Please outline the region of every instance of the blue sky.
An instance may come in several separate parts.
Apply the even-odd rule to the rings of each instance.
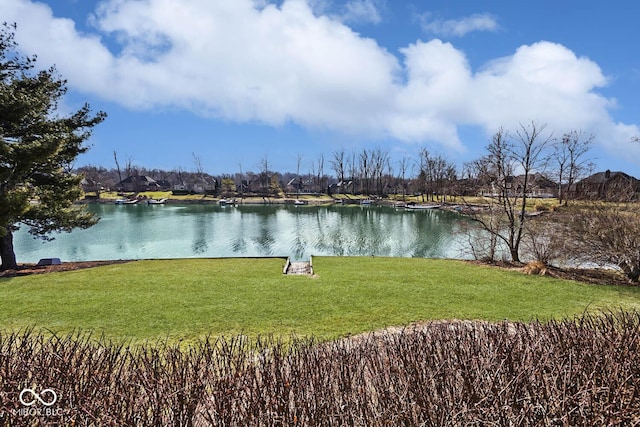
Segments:
[[[381,148],[390,152],[394,163],[404,156],[414,156],[423,147],[459,165],[481,155],[492,134],[501,126],[508,130],[533,120],[557,136],[574,129],[595,135],[596,145],[591,153],[599,169],[623,170],[640,177],[640,143],[630,143],[632,136],[640,136],[640,57],[637,53],[639,5],[629,1],[623,7],[603,2],[542,0],[537,2],[493,1],[290,0],[282,1],[252,0],[3,0],[0,5],[1,20],[18,23],[17,41],[27,54],[37,54],[40,67],[55,65],[70,87],[62,108],[71,111],[86,102],[110,115],[89,140],[92,148],[77,163],[113,167],[113,150],[123,160],[150,168],[194,170],[194,154],[211,175],[257,169],[265,156],[274,170],[295,172],[298,156],[302,156],[303,172],[324,152],[327,172],[332,151]]]

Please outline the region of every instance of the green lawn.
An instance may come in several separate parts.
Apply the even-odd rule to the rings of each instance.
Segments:
[[[0,329],[13,330],[34,327],[65,333],[76,330],[86,331],[116,339],[151,340],[164,339],[189,341],[206,335],[271,334],[286,336],[293,332],[299,335],[314,335],[325,339],[423,320],[442,319],[530,320],[568,317],[588,310],[640,308],[640,289],[590,285],[512,272],[458,261],[422,259],[315,257],[316,278],[282,275],[283,259],[240,259],[140,261],[76,271],[0,279]]]

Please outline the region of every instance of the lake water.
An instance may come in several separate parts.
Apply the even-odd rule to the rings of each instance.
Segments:
[[[95,205],[87,207],[101,218],[98,224],[89,229],[57,234],[54,241],[48,242],[33,239],[23,228],[13,237],[18,262],[36,262],[42,258],[58,257],[65,261],[208,257],[242,257],[289,256],[293,259],[307,259],[311,255],[387,256],[401,257],[465,258],[467,237],[462,226],[467,220],[454,213],[437,210],[408,211],[376,206],[254,206],[222,207],[215,205]]]

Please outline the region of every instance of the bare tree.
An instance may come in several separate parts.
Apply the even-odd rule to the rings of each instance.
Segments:
[[[383,196],[385,187],[384,178],[384,174],[389,166],[389,153],[379,148],[370,152],[371,176],[373,180],[373,185],[378,196]]]
[[[302,185],[302,179],[300,175],[300,170],[303,156],[299,153],[298,152],[297,158],[296,179],[296,198],[299,198],[299,195],[300,189]]]
[[[101,189],[102,185],[107,177],[107,171],[104,167],[88,165],[75,169],[75,173],[81,174],[85,177],[86,183],[82,183],[85,190],[91,192],[91,191],[95,192],[95,197],[100,198]]]
[[[269,168],[269,163],[267,155],[264,155],[260,161],[260,180],[264,197],[268,196],[271,182],[271,172]]]
[[[525,225],[527,221],[526,206],[531,183],[531,177],[534,172],[543,168],[546,163],[545,151],[551,141],[551,136],[543,136],[544,126],[532,122],[527,126],[521,125],[513,136],[508,135],[503,129],[499,129],[494,135],[492,141],[487,148],[489,154],[479,162],[487,179],[491,183],[493,192],[490,206],[488,212],[473,214],[474,217],[485,231],[505,244],[510,254],[512,262],[520,262],[520,248],[525,230]],[[516,172],[520,173],[519,177],[514,176]]]
[[[372,169],[371,154],[367,149],[363,149],[359,155],[359,161],[358,168],[359,166],[360,185],[361,183],[360,191],[363,193],[368,195],[370,192],[370,188],[369,188]]]
[[[358,169],[358,165],[355,152],[352,152],[348,160],[348,173],[352,182],[351,185],[351,190],[352,194],[355,193],[355,189],[356,185]]]
[[[138,175],[138,168],[134,165],[133,161],[133,157],[129,156],[125,162],[125,172],[127,176],[128,177],[136,175]]]
[[[436,196],[441,197],[446,200],[446,186],[456,180],[456,169],[454,164],[448,161],[440,155],[436,156],[431,155],[425,147],[420,150],[419,164],[420,170],[419,176],[422,199],[424,202],[424,194],[427,194],[428,199],[435,201]]]
[[[119,181],[118,183],[119,185],[122,181],[122,177],[121,170],[118,159],[117,153],[114,149],[113,153],[114,159],[116,165],[118,176]],[[119,187],[118,190],[120,190]]]
[[[572,252],[568,248],[565,239],[559,238],[564,231],[566,222],[563,220],[558,220],[558,214],[553,214],[556,218],[542,217],[535,217],[531,218],[526,222],[524,243],[528,256],[535,261],[545,265],[557,265],[558,260],[566,262],[568,258],[567,254]]]
[[[402,192],[402,200],[406,202],[406,176],[407,170],[409,166],[409,160],[407,156],[405,154],[399,162],[399,169],[400,177],[399,175]]]
[[[620,268],[627,278],[635,282],[640,281],[640,207],[637,202],[628,202],[620,203],[593,201],[584,206],[574,208],[566,222],[570,223],[569,236],[565,240],[573,246],[571,251],[578,260],[594,262],[603,265],[614,265]]]
[[[347,169],[344,149],[342,148],[341,150],[333,152],[333,156],[330,162],[338,180],[339,180],[341,193],[344,193],[346,168]]]
[[[563,135],[561,139],[554,144],[554,148],[552,156],[557,168],[556,172],[558,180],[558,195],[559,203],[567,205],[570,197],[570,189],[577,181],[585,175],[591,172],[592,167],[590,160],[586,156],[594,142],[594,135],[585,135],[580,131],[574,130]],[[568,190],[565,194],[564,188]]]
[[[324,158],[324,154],[321,153],[319,158],[318,159],[317,167],[316,184],[317,189],[319,193],[323,193],[325,190],[324,179],[325,181],[324,168],[324,164],[325,160]]]
[[[243,169],[241,160],[238,164],[239,168],[239,172],[240,190],[241,200],[245,199],[244,198],[245,187]]]
[[[204,169],[202,165],[202,160],[200,156],[195,154],[196,153],[192,153],[195,169],[196,174],[201,178],[204,176]]]
[[[434,201],[434,196],[443,197],[446,202],[446,187],[448,183],[450,183],[456,179],[456,169],[454,165],[446,160],[442,156],[438,155],[438,156],[429,158],[428,174],[429,188],[431,195],[431,200]]]
[[[419,189],[423,203],[425,200],[424,196],[428,191],[429,176],[430,172],[429,173],[430,154],[426,148],[421,148],[419,155],[419,173],[418,177]]]
[[[390,157],[389,157],[386,162],[387,166],[386,177],[387,182],[384,184],[390,187],[394,181],[395,171],[393,164]]]

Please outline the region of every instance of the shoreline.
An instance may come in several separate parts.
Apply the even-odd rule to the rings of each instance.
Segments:
[[[571,280],[587,284],[594,285],[629,287],[638,287],[636,283],[631,282],[616,271],[603,268],[557,267],[553,266],[547,266],[544,273],[533,273],[527,269],[527,263],[496,262],[477,260],[451,259],[442,259],[454,262],[460,262],[497,269],[518,271],[526,275],[542,275],[559,279]],[[245,257],[235,255],[234,257],[172,258],[128,259],[81,261],[63,261],[60,265],[38,266],[34,263],[20,263],[18,270],[8,270],[0,271],[0,279],[38,274],[72,271],[116,264],[123,264],[148,261],[172,261],[179,260],[188,261],[202,259],[212,261],[234,259],[277,259],[286,260],[286,256]],[[335,256],[320,256],[327,258],[341,258]],[[378,257],[382,258],[395,258],[393,257]],[[437,258],[423,258],[427,259],[439,259]],[[401,257],[397,259],[405,259]]]
[[[360,206],[364,200],[373,200],[369,205],[401,208],[406,206],[409,202],[393,199],[372,199],[365,197],[334,197],[330,196],[320,197],[310,197],[302,195],[297,198],[288,196],[282,197],[272,198],[257,196],[253,196],[242,198],[232,198],[237,202],[228,205],[244,206],[294,205],[298,202],[303,202],[302,206],[321,206],[344,205],[351,206],[355,205]],[[181,204],[220,204],[220,200],[225,200],[225,198],[207,196],[203,196],[199,198],[177,198],[167,197],[164,204],[170,204],[174,205]],[[433,209],[440,209],[458,213],[462,212],[460,203],[440,202],[412,202],[418,206],[437,206]],[[116,198],[86,198],[77,200],[75,204],[83,205],[94,204],[115,204]],[[153,198],[145,196],[139,199],[141,204],[145,204],[145,201]],[[481,205],[472,205],[478,207]]]
[[[236,198],[236,205],[274,205],[295,204],[296,199],[282,198],[267,198],[267,199],[260,197],[247,197],[249,198],[240,199]],[[221,199],[222,198],[215,198],[203,197],[199,199],[190,198],[186,199],[178,198],[167,198],[164,204],[219,204]],[[99,199],[81,199],[74,202],[77,204],[114,204],[116,199],[110,198],[101,198]],[[332,199],[304,199],[305,204],[319,205],[324,204],[328,205],[337,203]],[[152,198],[141,198],[139,203],[143,204]]]

